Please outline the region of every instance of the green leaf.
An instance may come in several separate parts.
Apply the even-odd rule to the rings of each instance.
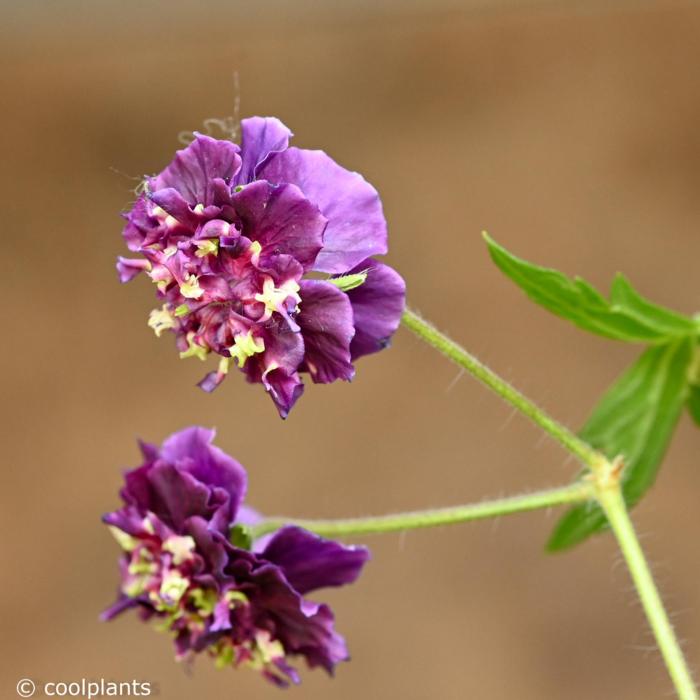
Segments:
[[[346,292],[361,286],[366,280],[369,270],[364,270],[360,272],[336,277],[332,277],[327,280],[336,286],[342,291]]]
[[[688,388],[687,409],[696,425],[700,426],[700,346],[696,346],[692,362],[688,372],[689,390]]]
[[[696,385],[690,385],[688,393],[687,406],[688,410],[696,425],[700,426],[700,386]]]
[[[609,301],[589,284],[578,277],[572,279],[555,270],[536,266],[514,256],[484,233],[484,237],[494,263],[534,301],[555,314],[572,322],[580,328],[611,339],[657,345],[665,344],[680,337],[696,335],[699,328],[692,319],[648,301],[639,295],[624,276],[619,273],[613,280]]]
[[[633,506],[652,485],[661,462],[688,395],[688,370],[693,357],[694,343],[687,338],[662,346],[651,347],[620,377],[604,395],[580,433],[581,437],[611,459],[621,455],[625,466],[623,474],[623,492],[628,505]],[[584,504],[571,508],[559,521],[547,546],[549,551],[558,551],[577,544],[606,525],[605,515],[596,504]]]

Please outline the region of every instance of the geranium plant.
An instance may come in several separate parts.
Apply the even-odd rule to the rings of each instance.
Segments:
[[[580,468],[570,484],[500,499],[417,512],[328,520],[264,516],[243,505],[246,477],[241,465],[212,445],[213,432],[189,427],[168,438],[161,448],[143,444],[144,464],[126,474],[121,508],[104,517],[122,548],[119,599],[104,615],[107,619],[131,607],[173,634],[178,659],[208,652],[220,666],[251,666],[280,686],[299,681],[295,658],[330,671],[347,656],[345,642],[334,630],[331,610],[306,596],[317,588],[352,583],[369,557],[364,547],[342,545],[334,539],[450,524],[557,506],[568,506],[547,544],[551,551],[569,548],[598,532],[608,531],[616,538],[679,699],[696,700],[697,690],[628,513],[652,485],[677,422],[685,407],[700,424],[700,321],[662,307],[643,297],[622,274],[614,278],[607,298],[585,281],[519,259],[484,233],[485,243],[495,264],[535,302],[586,331],[643,347],[640,358],[606,391],[579,432],[566,427],[405,304],[405,284],[397,272],[374,258],[387,252],[386,224],[377,191],[358,174],[345,170],[324,153],[289,147],[290,131],[277,119],[257,117],[241,121],[242,145],[198,134],[159,175],[145,178],[124,230],[125,243],[138,258],[120,258],[117,266],[122,282],[143,271],[155,284],[159,305],[148,320],[156,335],[171,333],[182,358],[218,356],[218,365],[199,385],[208,392],[221,383],[233,362],[251,383],[261,383],[284,418],[303,392],[302,373],[318,384],[353,378],[355,359],[386,348],[400,323],[473,376],[532,421],[576,459]]]

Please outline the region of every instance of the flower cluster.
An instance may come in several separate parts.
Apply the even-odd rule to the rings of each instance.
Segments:
[[[160,448],[142,444],[145,464],[126,473],[122,508],[103,516],[124,551],[121,560],[121,585],[117,601],[102,616],[107,620],[127,609],[138,608],[144,620],[155,619],[159,627],[173,634],[178,659],[186,659],[203,650],[214,657],[218,666],[248,666],[261,672],[266,678],[279,685],[300,682],[296,669],[290,665],[290,657],[302,656],[310,667],[321,666],[331,674],[336,663],[348,659],[345,641],[334,631],[332,611],[326,606],[303,597],[315,589],[354,582],[368,558],[366,548],[347,547],[291,525],[251,543],[245,528],[261,517],[242,503],[246,489],[246,473],[239,463],[211,444],[215,432],[193,426],[169,437]]]
[[[147,180],[127,219],[123,234],[129,249],[142,255],[139,259],[120,258],[117,267],[123,283],[144,270],[156,285],[162,305],[151,313],[149,324],[159,336],[165,330],[174,332],[181,357],[205,357],[212,352],[220,357],[219,366],[199,383],[208,392],[222,382],[233,362],[251,382],[264,384],[281,416],[285,417],[304,389],[300,373],[307,372],[314,382],[325,383],[353,378],[353,360],[386,347],[398,326],[404,306],[405,284],[396,271],[371,257],[387,253],[386,223],[377,191],[358,174],[343,169],[323,152],[288,147],[291,132],[277,119],[255,117],[241,121],[241,145],[199,134],[160,174]]]

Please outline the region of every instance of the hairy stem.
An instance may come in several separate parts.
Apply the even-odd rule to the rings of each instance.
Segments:
[[[252,527],[252,537],[256,538],[290,524],[295,525],[327,537],[350,536],[384,533],[453,524],[584,501],[593,498],[593,488],[589,482],[578,482],[568,486],[471,504],[445,508],[385,515],[335,520],[321,520],[286,518],[282,517],[267,519]]]
[[[596,498],[603,509],[621,550],[629,570],[644,610],[680,700],[698,700],[698,694],[688,666],[664,606],[630,518],[618,482],[612,487],[601,487],[596,494]]]
[[[406,309],[402,318],[403,325],[454,362],[468,371],[521,413],[530,419],[591,469],[589,479],[595,490],[595,498],[605,513],[623,554],[648,620],[680,700],[698,700],[698,694],[687,664],[652,576],[629,516],[620,486],[620,463],[616,460],[611,461],[550,416],[464,349],[410,309]]]
[[[525,396],[454,341],[442,333],[412,310],[405,309],[402,319],[403,325],[455,363],[466,370],[525,416],[529,418],[570,452],[593,470],[597,470],[605,460],[602,455],[567,428],[554,419]]]

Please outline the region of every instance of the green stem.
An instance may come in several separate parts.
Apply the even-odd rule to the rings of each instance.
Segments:
[[[402,324],[423,340],[478,379],[521,413],[529,418],[585,464],[595,471],[605,462],[605,458],[593,448],[556,420],[482,363],[467,351],[413,311],[407,308],[403,313]]]
[[[614,488],[601,488],[595,496],[604,511],[624,557],[648,620],[680,700],[698,700],[697,691],[686,661],[664,606],[629,516],[619,485],[615,484]]]
[[[609,460],[554,419],[456,343],[410,309],[405,310],[402,320],[403,325],[454,362],[468,371],[521,413],[528,417],[591,469],[591,483],[595,491],[594,496],[604,511],[625,559],[646,615],[680,700],[699,700],[696,687],[658,591],[628,513],[620,487],[618,462]]]
[[[460,506],[430,510],[337,520],[319,520],[284,518],[267,519],[252,528],[252,537],[256,538],[287,525],[296,525],[326,537],[349,536],[384,533],[453,524],[584,501],[593,498],[593,486],[587,482],[577,482],[573,484],[558,488]]]

